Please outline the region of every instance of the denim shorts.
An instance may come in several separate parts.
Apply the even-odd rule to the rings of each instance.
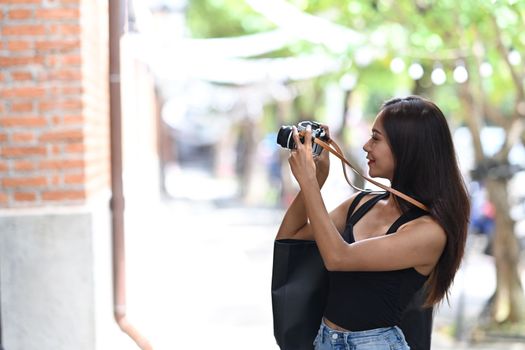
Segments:
[[[410,348],[407,343],[402,332],[397,326],[373,329],[362,331],[337,331],[327,326],[323,319],[318,334],[313,343],[315,350],[409,350]]]

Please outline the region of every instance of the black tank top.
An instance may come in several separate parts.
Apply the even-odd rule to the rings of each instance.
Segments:
[[[423,285],[427,278],[419,273],[413,268],[401,269],[403,270],[372,272],[365,271],[337,272],[329,272],[330,284],[326,307],[324,315],[327,319],[344,328],[351,331],[358,331],[377,328],[394,326],[399,324],[404,310],[414,295]],[[353,201],[348,212],[345,230],[343,236],[348,243],[356,242],[353,233],[353,226],[380,200],[388,197],[388,193],[377,195],[365,203],[354,213],[355,209],[359,202],[367,193],[362,191]],[[386,234],[395,233],[400,226],[425,214],[422,210],[415,208],[400,216],[389,229]]]

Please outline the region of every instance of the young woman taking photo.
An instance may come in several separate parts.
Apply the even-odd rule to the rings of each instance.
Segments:
[[[388,100],[381,108],[372,127],[371,137],[362,148],[367,154],[370,177],[390,179],[391,187],[424,204],[427,212],[388,192],[382,193],[359,192],[353,195],[329,213],[324,204],[320,191],[329,174],[329,156],[325,150],[318,158],[312,154],[311,128],[307,127],[302,144],[297,128],[292,128],[296,147],[290,151],[289,163],[293,174],[300,187],[300,191],[286,212],[276,238],[315,240],[326,268],[329,272],[329,291],[318,334],[314,341],[314,348],[319,350],[338,349],[397,349],[410,349],[399,326],[403,312],[414,295],[425,285],[426,291],[425,305],[430,307],[446,297],[462,258],[466,239],[469,214],[469,199],[457,162],[449,127],[443,113],[434,103],[417,96]]]

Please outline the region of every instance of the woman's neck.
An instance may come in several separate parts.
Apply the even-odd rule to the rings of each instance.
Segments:
[[[401,208],[397,199],[394,194],[389,194],[389,196],[385,199],[384,204],[383,210],[387,211],[387,213],[398,214],[402,214],[402,212]]]

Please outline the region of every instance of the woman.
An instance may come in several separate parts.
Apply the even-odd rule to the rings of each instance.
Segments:
[[[314,342],[315,349],[409,349],[402,332],[398,326],[403,312],[415,293],[425,284],[427,295],[425,306],[432,306],[446,297],[463,255],[469,216],[468,195],[458,167],[451,135],[444,115],[434,103],[417,96],[388,100],[382,107],[373,124],[371,138],[363,147],[367,155],[370,177],[389,179],[392,187],[423,203],[430,209],[426,212],[387,192],[379,195],[366,192],[356,193],[330,213],[326,210],[320,191],[329,173],[329,161],[327,152],[323,152],[317,160],[312,155],[311,129],[307,130],[302,144],[295,126],[292,133],[297,147],[291,151],[289,161],[292,172],[299,184],[301,190],[285,214],[276,239],[315,239],[326,267],[330,274],[330,289],[324,314],[318,334]]]

